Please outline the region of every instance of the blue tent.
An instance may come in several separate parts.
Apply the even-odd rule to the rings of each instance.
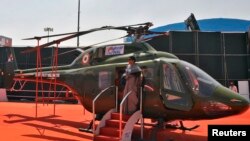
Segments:
[[[200,31],[207,32],[205,31],[212,32],[246,32],[249,30],[250,26],[250,20],[233,19],[227,18],[212,18],[214,19],[209,19],[197,20],[197,22],[200,28]],[[181,23],[176,23],[162,26],[150,29],[150,30],[159,32],[176,31],[185,31],[187,30],[186,25],[184,22],[179,22]],[[132,41],[131,37],[129,37],[124,39],[124,42],[130,42]],[[149,35],[145,37],[144,38],[154,37],[153,36],[155,35]]]
[[[198,24],[200,28],[200,31],[204,31],[221,32],[246,32],[249,30],[250,26],[250,20],[233,19],[225,18],[212,18],[214,19],[209,19],[197,20]],[[163,31],[161,32],[168,31],[180,31],[187,30],[184,22],[180,22],[180,23],[171,24],[151,29],[153,31]]]

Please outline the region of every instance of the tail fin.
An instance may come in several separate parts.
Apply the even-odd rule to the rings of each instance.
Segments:
[[[12,47],[5,47],[1,48],[1,55],[2,53],[1,65],[2,63],[0,70],[1,75],[0,78],[0,87],[8,89],[9,87],[10,89],[12,82],[13,84],[14,70],[18,69],[17,63],[15,55],[14,48]]]

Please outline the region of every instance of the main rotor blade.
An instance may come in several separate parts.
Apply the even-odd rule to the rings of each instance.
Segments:
[[[37,36],[29,38],[25,38],[21,40],[39,40],[43,38],[55,37],[59,36],[63,36],[67,35],[80,33],[82,32],[86,32],[86,31],[83,31],[79,32],[72,32],[59,34],[49,35],[41,36]],[[108,28],[106,29],[112,28],[124,30],[126,29],[123,27],[136,26],[143,25],[152,24],[149,22],[146,23],[143,23],[139,24],[129,25],[116,27],[108,26],[104,26],[100,28],[96,28],[88,30],[87,31],[92,31],[92,30],[95,31],[100,30],[98,29],[102,30],[104,28]]]
[[[39,48],[41,49],[42,48],[47,47],[54,44],[59,44],[60,42],[68,40],[81,35],[82,33],[82,35],[85,34],[92,32],[94,31],[85,31],[87,32],[83,32],[75,34],[68,36],[65,37],[60,39],[49,42],[42,45],[38,46],[37,47],[22,51],[21,53],[29,53],[35,51]]]
[[[59,44],[59,43],[73,38],[87,34],[93,32],[103,30],[108,30],[113,29],[129,31],[130,29],[130,27],[134,26],[138,26],[143,25],[150,26],[153,24],[149,22],[145,23],[131,25],[123,26],[114,27],[112,26],[105,26],[100,28],[96,28],[85,31],[78,32],[66,33],[64,35],[72,34],[74,35],[70,35],[57,40],[52,41],[36,47],[34,48],[22,51],[21,53],[29,53],[37,50],[37,48],[42,48],[47,47],[54,44]],[[42,36],[40,37],[35,37],[35,39],[41,39],[42,37]],[[56,36],[58,35],[54,35],[52,36]],[[62,33],[61,35],[63,35]],[[28,37],[27,39],[29,39]]]
[[[52,35],[40,36],[34,36],[36,37],[21,39],[24,40],[35,40],[33,39],[39,40],[43,38],[55,37],[59,36],[63,36],[77,33],[78,32],[72,32],[70,33],[56,34]]]
[[[53,37],[62,36],[74,34],[83,33],[87,33],[85,32],[89,33],[92,32],[99,30],[101,30],[105,27],[100,27],[102,28],[96,28],[85,31],[78,32],[74,32],[59,34],[50,35],[48,36],[49,35],[43,36],[37,36],[30,38],[26,38],[22,40],[35,40],[33,39],[39,40],[43,38]]]

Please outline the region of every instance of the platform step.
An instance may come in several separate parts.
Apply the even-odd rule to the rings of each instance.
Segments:
[[[119,120],[115,120],[111,119],[110,120],[106,120],[106,127],[120,128],[119,127]],[[124,128],[126,124],[126,122],[122,121],[122,128]]]
[[[111,115],[111,119],[114,119],[119,120],[120,118],[120,113],[112,113]],[[123,114],[122,117],[123,122],[124,121],[128,121],[131,115],[127,115]]]
[[[120,128],[119,130],[120,122],[120,113],[114,112],[116,113],[111,113],[111,117],[110,119],[106,119],[105,124],[105,126],[100,128],[100,131],[98,136],[97,134],[94,138],[94,141],[118,141],[120,140],[119,135]],[[128,121],[131,116],[132,115],[124,115],[123,113],[122,118],[122,128],[121,126],[122,130],[123,130],[125,126],[127,121]]]
[[[117,137],[107,136],[102,135],[98,135],[94,137],[94,141],[119,141],[121,140]]]
[[[115,137],[119,137],[119,129],[118,128],[110,127],[103,127],[101,128],[100,129],[100,135],[109,136]]]

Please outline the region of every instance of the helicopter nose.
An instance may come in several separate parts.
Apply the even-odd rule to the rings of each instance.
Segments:
[[[216,99],[220,102],[228,106],[230,110],[229,109],[228,113],[235,114],[239,114],[244,112],[248,110],[250,106],[250,104],[248,100],[239,94],[234,92],[227,88],[223,86],[219,86],[221,87],[217,87],[214,93],[215,99]]]

